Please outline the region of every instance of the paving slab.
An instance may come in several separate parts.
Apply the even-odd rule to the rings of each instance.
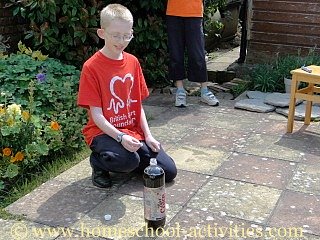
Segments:
[[[241,145],[248,139],[249,135],[246,131],[242,130],[236,130],[232,131],[222,128],[206,127],[199,129],[198,127],[197,131],[187,133],[183,139],[184,145],[197,147],[201,147],[219,150],[224,150],[228,151],[233,150],[238,146]]]
[[[55,180],[50,180],[6,208],[7,211],[13,214],[22,215],[28,219],[39,223],[54,226],[69,226],[82,217],[82,215],[89,212],[105,198],[106,198],[109,193],[103,190],[92,187],[85,187],[80,185],[67,183]]]
[[[20,239],[29,240],[40,239],[40,238],[44,240],[53,240],[57,238],[60,234],[58,231],[52,231],[49,233],[45,231],[50,227],[45,225],[44,225],[32,222],[33,221],[28,221],[6,220],[0,219],[0,224],[1,228],[0,233],[0,239]]]
[[[319,235],[320,233],[320,197],[319,195],[300,193],[302,192],[285,191],[279,202],[276,207],[268,225],[276,227],[298,227],[302,228],[304,233]]]
[[[237,151],[244,153],[279,159],[297,162],[301,161],[304,152],[299,150],[301,144],[305,145],[307,143],[292,139],[288,138],[284,138],[280,136],[270,135],[266,135],[259,133],[255,133],[245,142],[244,146],[238,147]]]
[[[166,183],[166,187],[167,203],[184,206],[185,203],[189,201],[192,196],[207,182],[210,176],[209,175],[201,174],[196,173],[182,170],[179,170],[178,174],[173,183]],[[118,192],[124,194],[129,194],[134,196],[143,197],[143,190],[142,177],[137,176],[124,184],[119,188]]]
[[[224,151],[206,148],[194,147],[179,147],[177,146],[174,150],[172,149],[169,150],[168,153],[175,161],[178,169],[186,170],[188,171],[212,175],[214,172],[221,164],[231,154]]]
[[[118,239],[130,239],[133,237],[138,238],[136,233],[145,228],[143,204],[143,198],[134,196],[119,194],[116,193],[105,200],[84,216],[71,227],[81,232],[85,232],[88,237],[92,237],[97,236],[105,238]],[[169,222],[177,213],[181,207],[173,204],[166,204],[166,221]],[[111,219],[106,221],[105,215],[110,215]]]
[[[284,161],[276,159],[246,154],[233,153],[228,160],[223,162],[223,163],[215,174],[215,176],[223,177],[250,183],[262,185],[279,189],[285,189],[288,183],[292,177],[297,166],[295,162]]]
[[[210,211],[204,207],[201,209],[196,209],[189,207],[182,210],[172,222],[170,222],[169,227],[175,229],[175,239],[243,239],[248,239],[246,238],[258,239],[258,233],[263,231],[263,227],[254,223],[240,219],[234,218],[229,217],[222,213],[214,213]],[[251,229],[247,232],[246,229]]]
[[[297,168],[288,188],[292,190],[297,191],[314,194],[316,195],[320,195],[320,163],[312,165],[301,164],[298,164],[298,168]]]
[[[199,97],[188,96],[189,107],[182,109],[173,107],[174,99],[173,94],[152,94],[148,100],[144,102],[152,134],[159,140],[166,151],[175,159],[179,174],[173,183],[166,184],[168,218],[166,228],[168,234],[176,229],[175,236],[147,236],[144,231],[143,206],[143,184],[141,176],[136,174],[111,174],[115,184],[112,188],[100,189],[92,186],[90,165],[87,158],[55,178],[50,180],[6,208],[9,213],[25,216],[25,221],[9,220],[0,219],[0,239],[18,239],[11,234],[12,227],[17,223],[25,224],[28,232],[34,227],[45,229],[51,228],[52,235],[46,234],[41,238],[28,235],[26,239],[153,239],[207,239],[209,225],[217,239],[230,239],[230,235],[235,239],[267,239],[298,239],[315,240],[320,239],[320,172],[320,122],[312,122],[308,127],[301,122],[295,121],[293,134],[286,134],[287,118],[277,113],[258,113],[234,109],[235,100],[223,98],[219,107],[211,107],[199,103]],[[289,231],[293,227],[304,232],[302,237],[284,236],[284,231]],[[72,237],[68,237],[61,229],[72,231]],[[124,228],[133,230],[125,234],[118,234]],[[281,236],[269,236],[270,230]],[[111,220],[104,219],[105,215],[111,215]],[[115,231],[111,235],[106,231],[111,229]],[[177,223],[181,228],[177,236]]]
[[[273,188],[231,180],[215,177],[213,177],[191,200],[187,205],[187,207],[199,209],[206,209],[206,211],[213,213],[220,213],[220,215],[242,219],[259,223],[265,223],[272,212],[275,204],[276,204],[281,194],[281,191]]]

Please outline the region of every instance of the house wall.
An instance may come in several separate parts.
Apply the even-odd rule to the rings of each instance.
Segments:
[[[299,0],[284,0],[280,1],[274,0],[248,0],[249,9],[248,10],[248,36],[247,53],[246,62],[249,63],[264,62],[275,58],[278,54],[282,55],[289,54],[297,54],[300,50],[302,55],[306,55],[310,49],[315,49],[315,51],[320,53],[320,0],[314,0],[303,1]]]
[[[9,40],[5,42],[5,44],[10,46],[9,52],[14,52],[17,47],[17,43],[21,40],[23,39],[23,33],[26,28],[27,25],[23,19],[17,17],[13,17],[12,10],[14,9],[11,7],[5,7],[8,1],[4,0],[0,0],[0,34],[3,38],[3,40]]]

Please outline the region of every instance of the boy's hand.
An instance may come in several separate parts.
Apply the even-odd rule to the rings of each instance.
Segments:
[[[159,152],[160,150],[160,143],[156,140],[154,139],[152,135],[148,135],[145,140],[146,144],[150,147],[153,152]]]
[[[140,141],[133,137],[129,135],[125,135],[122,137],[122,141],[121,143],[125,149],[126,149],[131,152],[135,152],[143,145]]]

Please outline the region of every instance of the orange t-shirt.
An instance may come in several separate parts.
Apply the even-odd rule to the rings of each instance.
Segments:
[[[119,130],[132,136],[140,140],[144,140],[144,135],[140,125],[142,102],[149,94],[142,71],[140,64],[135,56],[123,51],[123,60],[113,60],[107,57],[99,51],[84,63],[80,78],[78,98],[77,104],[81,107],[88,109],[88,114],[89,118],[87,123],[83,130],[84,137],[87,144],[90,146],[94,137],[103,133],[94,122],[89,110],[90,106],[101,107],[105,118]]]
[[[166,15],[174,16],[187,17],[203,17],[203,1],[201,0],[168,0],[167,5]]]

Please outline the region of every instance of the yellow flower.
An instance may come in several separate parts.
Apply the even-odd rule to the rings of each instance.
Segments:
[[[14,120],[11,116],[7,121],[7,123],[9,126],[13,126],[14,124]]]
[[[59,126],[58,122],[54,121],[51,121],[51,128],[56,131],[60,129],[60,124]]]
[[[10,161],[12,163],[19,161],[17,160],[16,157],[11,156]]]
[[[24,154],[23,153],[19,151],[19,153],[18,151],[15,155],[15,159],[18,161],[22,161],[24,158]]]
[[[21,115],[21,105],[13,104],[12,104],[8,106],[7,111],[9,114],[14,115]]]
[[[1,107],[0,108],[0,115],[4,115],[6,111],[5,112],[5,108]]]
[[[2,151],[4,156],[10,156],[12,151],[11,150],[10,148],[4,148]]]
[[[44,55],[40,52],[42,51],[37,50],[39,51],[34,51],[32,54],[32,58],[36,59],[36,58],[41,61],[43,61],[47,59],[48,57],[48,55]]]
[[[22,118],[25,122],[26,121],[30,118],[30,115],[28,111],[23,111],[22,114]]]
[[[21,41],[19,41],[18,44],[18,48],[21,53],[23,53],[25,51],[26,47],[24,44],[23,45]]]

